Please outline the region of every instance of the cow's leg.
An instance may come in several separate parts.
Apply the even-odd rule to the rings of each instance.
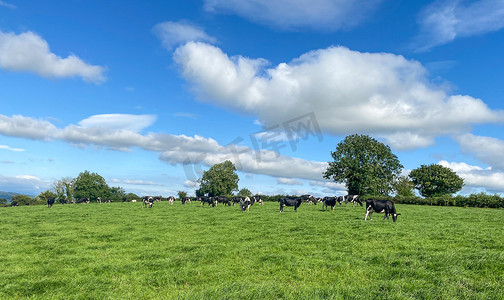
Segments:
[[[366,222],[368,215],[371,221],[372,218],[372,211],[368,209],[366,212],[365,219]]]

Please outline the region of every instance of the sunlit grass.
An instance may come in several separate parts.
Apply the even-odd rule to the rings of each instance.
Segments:
[[[296,214],[289,207],[281,214],[277,203],[267,203],[263,206],[253,206],[249,212],[241,212],[238,207],[201,207],[197,204],[182,205],[178,202],[171,206],[163,202],[154,204],[152,209],[142,208],[140,203],[56,205],[51,209],[41,206],[0,209],[0,298],[129,299],[159,298],[236,299],[269,299],[280,298],[303,299],[497,299],[504,297],[504,210],[468,208],[397,205],[400,215],[397,223],[382,220],[383,215],[375,213],[372,221],[364,221],[364,209],[360,207],[337,207],[335,211],[321,211],[322,206],[301,205]]]

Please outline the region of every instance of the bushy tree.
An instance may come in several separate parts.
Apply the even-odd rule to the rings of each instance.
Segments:
[[[11,203],[14,202],[18,202],[16,203],[20,206],[28,204],[30,205],[35,204],[35,200],[30,197],[26,195],[13,195],[11,199]]]
[[[125,197],[127,202],[131,202],[131,200],[137,200],[141,198],[137,195],[133,193],[128,193],[123,197]]]
[[[121,187],[111,187],[110,190],[110,194],[109,198],[115,202],[120,201],[122,201],[123,197],[125,197],[126,194],[123,188]],[[102,200],[104,200],[103,198]]]
[[[79,174],[80,175],[75,179],[74,186],[74,197],[78,199],[81,198],[88,198],[94,201],[99,197],[104,198],[110,197],[110,189],[106,182],[104,178],[96,173],[91,173],[87,170]]]
[[[407,197],[411,197],[414,196],[414,189],[415,187],[413,183],[409,178],[408,176],[400,176],[394,181],[393,186],[393,188],[397,196]]]
[[[422,165],[418,168],[411,171],[409,175],[416,189],[418,189],[420,193],[423,197],[436,197],[455,193],[461,190],[464,184],[463,179],[460,177],[453,171],[449,168],[436,164],[429,165]]]
[[[248,189],[247,188],[244,188],[240,189],[240,190],[237,195],[240,196],[246,196],[250,197],[252,196],[252,192]]]
[[[179,191],[177,192],[178,196],[178,199],[181,199],[187,197],[187,192],[183,191]]]
[[[200,188],[196,193],[200,195],[208,194],[209,196],[230,195],[234,191],[238,191],[238,184],[239,178],[236,173],[236,167],[231,161],[227,160],[222,163],[216,164],[208,170],[203,172],[202,178],[198,180],[200,184]]]
[[[74,178],[70,177],[64,177],[59,180],[57,180],[52,183],[52,187],[57,195],[57,197],[61,199],[64,198],[69,199],[69,200],[73,199],[73,191],[75,180]]]
[[[376,194],[387,195],[393,190],[392,185],[396,177],[399,176],[400,172],[403,167],[400,163],[396,155],[391,152],[390,147],[366,135],[355,135],[348,136],[336,146],[336,152],[330,152],[334,161],[329,163],[327,170],[323,173],[323,177],[327,179],[332,179],[336,182],[341,183],[345,183],[349,194],[370,195]]]
[[[57,198],[58,196],[57,194],[49,190],[45,190],[47,191],[40,193],[37,197],[41,203],[47,203],[47,200],[51,198]]]

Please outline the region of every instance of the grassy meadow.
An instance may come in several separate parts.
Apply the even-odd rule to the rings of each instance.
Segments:
[[[30,298],[35,299],[315,299],[504,299],[504,210],[498,209],[396,205],[399,214],[398,222],[383,221],[383,214],[375,214],[372,221],[364,221],[364,207],[336,207],[335,211],[322,211],[322,205],[312,206],[303,203],[296,214],[290,206],[281,214],[277,203],[267,203],[263,206],[254,205],[249,212],[241,212],[238,207],[200,207],[198,202],[184,205],[177,201],[172,207],[167,202],[154,203],[153,209],[143,208],[141,203],[84,204],[77,205],[31,206],[0,209],[0,299]]]

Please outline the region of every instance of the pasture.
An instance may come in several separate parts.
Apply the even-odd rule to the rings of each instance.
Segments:
[[[281,214],[277,203],[267,203],[263,206],[253,205],[249,212],[241,212],[239,207],[200,207],[198,203],[183,205],[178,201],[171,207],[167,202],[155,203],[152,209],[142,208],[142,203],[124,203],[63,205],[4,208],[0,209],[0,298],[65,299],[365,299],[504,299],[504,209],[493,209],[396,205],[399,216],[397,223],[382,220],[383,214],[374,214],[372,221],[364,221],[364,207],[336,207],[335,211],[322,211],[322,204],[314,206],[302,204],[297,213],[287,206]]]

